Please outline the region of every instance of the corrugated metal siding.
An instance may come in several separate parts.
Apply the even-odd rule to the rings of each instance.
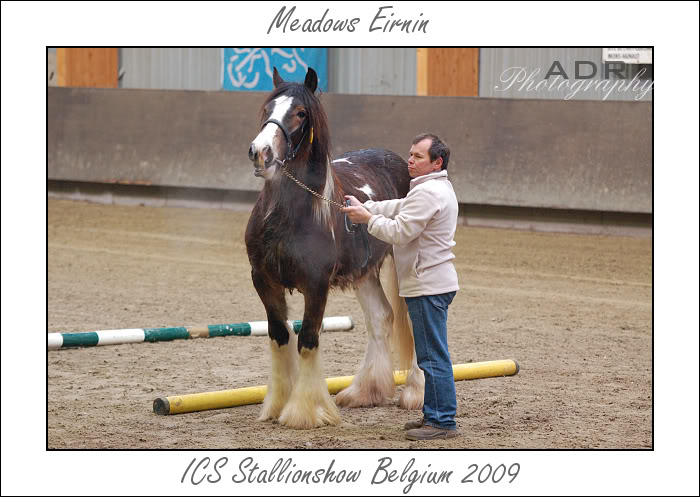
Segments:
[[[123,74],[120,80],[120,88],[207,90],[221,90],[221,73],[222,69],[221,48],[122,48],[120,52],[120,69]],[[416,48],[400,48],[329,48],[329,92],[340,93],[382,95],[416,95]]]
[[[120,82],[120,87],[125,88],[202,90],[220,90],[222,73],[222,50],[218,48],[123,48],[120,52],[120,70],[124,72]]]
[[[383,95],[401,95],[416,96],[416,48],[398,48],[329,48],[329,92],[352,94]]]
[[[47,53],[47,82],[48,86],[57,86],[57,74],[56,55],[56,51],[54,47],[53,52],[50,48]]]
[[[572,92],[571,84],[575,82],[575,61],[591,61],[596,65],[597,73],[591,81],[605,81],[602,72],[602,48],[481,48],[480,53],[480,83],[479,96],[484,97],[538,99],[563,99]],[[507,89],[508,84],[500,81],[501,75],[508,69],[514,67],[525,67],[528,75],[539,68],[540,72],[533,80],[533,86],[543,80],[555,60],[560,62],[569,79],[568,87],[554,88],[549,92],[549,85],[536,91],[519,90],[523,83],[516,83]],[[614,82],[620,81],[608,97],[604,98],[607,92],[601,83],[596,90],[595,85],[585,91],[581,90],[569,99],[573,100],[607,100],[632,101],[641,93],[630,90],[619,92],[618,87],[627,84],[629,80],[619,80],[615,75],[610,75],[608,90],[612,87]],[[640,101],[652,101],[651,90]],[[590,70],[589,66],[582,66],[582,73],[588,75]],[[639,80],[638,89],[645,83],[648,88],[649,80]],[[496,91],[497,85],[505,91]]]

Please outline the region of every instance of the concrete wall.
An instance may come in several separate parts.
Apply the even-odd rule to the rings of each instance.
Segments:
[[[445,97],[377,96],[326,94],[321,97],[329,116],[334,156],[354,148],[385,147],[406,157],[413,136],[428,130],[439,134],[452,149],[449,171],[460,203],[619,212],[651,213],[652,206],[652,133],[651,102],[556,101]],[[108,90],[65,88],[48,88],[48,180],[211,188],[253,191],[261,189],[261,179],[254,177],[247,156],[248,145],[259,129],[259,111],[264,93],[145,90]]]

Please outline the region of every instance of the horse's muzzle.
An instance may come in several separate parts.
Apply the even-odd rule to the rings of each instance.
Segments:
[[[258,149],[254,143],[251,143],[248,152],[249,159],[253,162],[255,167],[254,174],[256,176],[262,176],[262,171],[273,164],[273,155],[271,147],[266,145],[262,149]]]

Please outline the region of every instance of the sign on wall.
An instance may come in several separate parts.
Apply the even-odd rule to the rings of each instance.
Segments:
[[[276,67],[281,77],[286,81],[292,81],[303,82],[308,68],[313,68],[318,76],[318,87],[323,91],[327,91],[327,48],[224,48],[223,90],[235,90],[268,91],[273,89],[273,68]]]
[[[603,48],[603,62],[624,62],[630,64],[652,64],[652,48]]]

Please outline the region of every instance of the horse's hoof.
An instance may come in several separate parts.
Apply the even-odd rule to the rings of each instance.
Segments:
[[[352,387],[349,387],[336,394],[335,399],[336,405],[340,407],[347,408],[362,407],[356,401],[356,396],[352,395],[350,391]]]
[[[304,430],[318,428],[328,425],[332,426],[336,426],[342,423],[337,407],[331,404],[328,408],[321,406],[317,406],[315,412],[308,414],[289,405],[285,408],[279,418],[279,423],[284,426],[294,429],[302,429]]]
[[[339,407],[354,408],[379,406],[384,404],[386,396],[376,389],[367,389],[363,391],[356,389],[351,386],[336,394],[335,402]]]
[[[422,390],[418,392],[412,389],[404,389],[400,396],[399,401],[399,407],[408,410],[418,410],[422,409],[423,405],[423,392]]]
[[[257,421],[267,421],[269,420],[276,421],[280,416],[284,406],[284,404],[271,402],[268,404],[264,403]]]
[[[265,414],[261,414],[257,419],[256,417],[256,421],[260,422],[273,421],[277,421],[277,420],[279,416],[272,416]]]

